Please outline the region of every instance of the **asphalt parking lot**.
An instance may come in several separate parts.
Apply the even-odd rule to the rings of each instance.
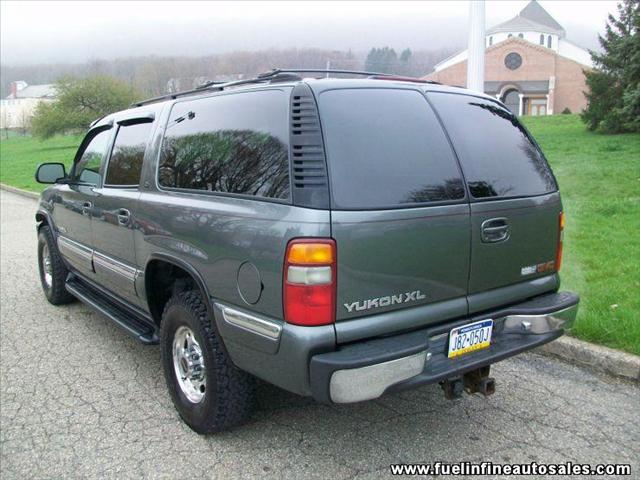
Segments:
[[[327,407],[267,385],[260,386],[258,408],[249,424],[232,432],[208,437],[196,435],[181,422],[165,389],[158,347],[144,347],[102,317],[79,303],[63,307],[50,306],[41,293],[36,266],[35,201],[1,191],[0,450],[0,477],[5,478],[293,478],[388,478],[389,464],[403,462],[467,461],[520,462],[631,463],[633,478],[640,478],[640,388],[632,384],[597,375],[568,364],[531,353],[494,365],[492,372],[497,381],[497,393],[491,397],[469,396],[454,402],[446,401],[438,385],[429,386],[362,404]]]

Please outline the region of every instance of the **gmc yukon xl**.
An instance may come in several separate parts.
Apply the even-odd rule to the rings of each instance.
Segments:
[[[357,402],[430,383],[440,383],[449,399],[468,393],[491,394],[495,387],[489,365],[558,338],[573,324],[578,306],[578,295],[559,291],[564,219],[557,183],[537,143],[515,116],[497,99],[463,89],[410,79],[365,74],[358,78],[312,78],[312,72],[276,70],[256,78],[223,84],[208,83],[197,89],[148,100],[94,122],[80,146],[69,173],[62,164],[42,164],[35,175],[39,182],[52,184],[42,194],[37,214],[39,272],[45,295],[54,306],[79,298],[145,344],[160,343],[165,380],[178,413],[193,430],[203,433],[220,431],[243,423],[250,411],[256,377],[289,391],[327,403]]]

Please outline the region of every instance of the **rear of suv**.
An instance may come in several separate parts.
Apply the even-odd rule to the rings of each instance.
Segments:
[[[492,394],[495,384],[488,371],[490,364],[558,338],[572,325],[577,311],[578,295],[558,291],[564,218],[557,183],[538,145],[517,119],[496,99],[457,88],[386,77],[358,79],[302,79],[289,72],[274,72],[240,84],[217,85],[146,102],[95,122],[81,146],[69,175],[53,163],[39,167],[37,178],[55,184],[44,192],[38,213],[40,273],[47,298],[56,305],[79,297],[145,343],[160,343],[167,385],[179,414],[197,432],[219,431],[239,424],[249,415],[255,377],[325,403],[351,403],[375,398],[389,392],[439,381],[451,399],[462,392]]]

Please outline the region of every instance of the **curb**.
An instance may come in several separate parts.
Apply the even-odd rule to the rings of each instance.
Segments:
[[[11,186],[7,185],[3,183],[0,183],[0,189],[35,200],[38,200],[40,196],[38,193],[32,192]]]
[[[604,373],[636,382],[640,382],[640,356],[597,345],[567,336],[562,336],[556,340],[542,346],[534,351],[547,356],[557,357],[571,363],[588,368],[594,371]]]

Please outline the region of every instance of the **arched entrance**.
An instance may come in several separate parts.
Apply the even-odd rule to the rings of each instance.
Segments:
[[[519,115],[519,106],[520,102],[519,95],[519,91],[514,88],[506,90],[502,96],[502,101],[509,109],[514,115]]]

